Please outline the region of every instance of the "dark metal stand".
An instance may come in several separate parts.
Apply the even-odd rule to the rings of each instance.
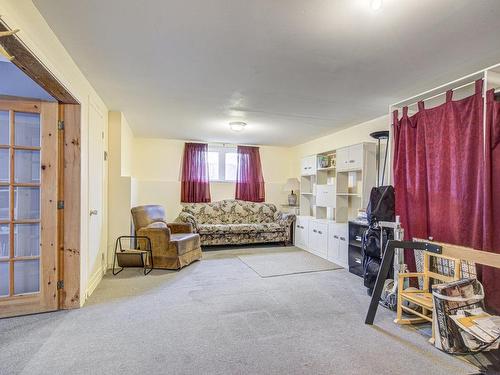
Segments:
[[[148,275],[154,268],[151,240],[145,236],[121,236],[116,239],[115,247],[113,265],[112,274],[116,275],[122,271],[126,267],[139,267],[143,268],[144,275]],[[128,250],[123,248],[121,240],[124,239],[134,240],[135,247],[138,240],[144,240],[146,243],[146,249],[142,250]],[[144,256],[149,254],[150,264],[150,268],[147,268]],[[120,268],[119,270],[115,271],[117,261]],[[129,259],[119,259],[119,257],[126,257]]]
[[[377,187],[378,187],[384,184],[385,171],[387,162],[388,148],[389,131],[377,131],[370,134],[371,137],[377,140],[378,144],[377,145]],[[380,159],[381,157],[380,152],[381,144],[381,140],[387,140],[385,151],[384,161],[382,175],[380,175]]]
[[[382,262],[377,277],[373,292],[372,297],[365,321],[365,324],[372,325],[375,317],[385,282],[385,277],[388,273],[394,256],[395,249],[399,248],[417,250],[423,250],[438,254],[442,254],[442,247],[438,245],[426,242],[405,241],[389,240],[386,245],[385,251],[383,255]]]

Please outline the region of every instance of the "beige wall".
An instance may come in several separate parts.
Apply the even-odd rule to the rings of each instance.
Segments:
[[[88,200],[88,183],[89,179],[88,158],[88,133],[90,124],[88,120],[89,106],[90,101],[97,106],[102,113],[107,113],[108,109],[97,93],[74,62],[70,56],[31,1],[9,0],[0,0],[0,13],[4,22],[12,29],[21,29],[17,36],[78,100],[81,105],[81,140],[82,160],[81,213],[81,279],[80,286],[81,304],[85,302],[88,285],[88,281],[95,278],[87,268],[89,263],[88,254],[88,215],[89,211]],[[106,236],[107,226],[105,213],[104,212],[102,234]],[[107,198],[103,197],[104,211],[107,211]],[[107,139],[107,118],[106,116],[105,133],[105,139]]]
[[[132,172],[136,186],[136,204],[161,204],[165,206],[168,220],[174,220],[182,208],[180,201],[180,176],[183,151],[185,141],[179,140],[143,138],[136,138],[133,145],[134,152]],[[292,173],[292,162],[293,154],[290,148],[281,147],[261,146],[260,153],[264,177],[266,184],[266,201],[279,205],[286,202],[287,193],[283,191],[283,186]],[[224,199],[234,199],[235,183],[220,182],[222,183],[211,183],[211,190],[212,202]]]
[[[110,180],[114,175],[115,183],[110,182],[110,211],[117,220],[110,222],[108,247],[111,253],[117,235],[127,233],[129,220],[126,211],[131,206],[142,204],[161,204],[166,208],[167,220],[171,221],[175,219],[182,207],[180,201],[180,180],[183,151],[185,141],[181,140],[149,138],[134,138],[124,116],[119,113],[110,112],[110,137],[116,139],[110,146],[110,163],[119,173],[110,173]],[[365,141],[374,141],[369,135],[373,131],[389,129],[388,116],[381,117],[294,147],[283,147],[261,146],[260,152],[266,186],[266,201],[279,205],[286,202],[288,193],[282,189],[288,177],[299,175],[301,157]],[[215,182],[211,184],[212,201],[234,198],[235,183]],[[120,165],[113,164],[114,156],[120,155]],[[116,115],[120,124],[115,124],[112,119]],[[112,205],[115,198],[119,208]],[[117,149],[113,151],[113,143]]]
[[[121,151],[120,149],[121,157],[121,176],[132,176],[133,147],[134,141],[134,136],[132,131],[124,115],[121,115],[121,120],[120,124],[121,132]]]
[[[133,204],[132,200],[133,192],[133,187],[132,180],[130,176],[131,164],[133,153],[133,134],[124,116],[121,112],[109,111],[109,149],[108,153],[109,175],[109,192],[108,196],[110,220],[108,226],[107,244],[108,258],[108,267],[112,266],[114,249],[116,238],[122,235],[128,235],[130,232],[130,208]]]
[[[298,145],[292,148],[292,152],[294,156],[293,169],[293,174],[297,176],[300,175],[300,159],[305,156],[332,150],[362,142],[376,142],[373,138],[370,137],[370,133],[377,131],[390,129],[390,123],[388,115],[386,115],[348,128],[314,140]],[[387,169],[390,169],[390,159],[388,156]]]

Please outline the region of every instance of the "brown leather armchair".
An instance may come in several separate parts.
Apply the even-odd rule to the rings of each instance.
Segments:
[[[202,254],[199,235],[194,233],[191,224],[179,223],[166,223],[165,216],[165,211],[163,207],[158,205],[145,205],[131,208],[132,217],[137,236],[146,236],[151,240],[154,268],[171,269],[179,269],[197,260],[202,258]]]

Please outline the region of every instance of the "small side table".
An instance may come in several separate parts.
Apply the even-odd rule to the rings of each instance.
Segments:
[[[300,208],[298,205],[294,205],[282,204],[279,206],[281,207],[283,212],[290,213],[297,215],[301,214],[300,213]]]
[[[144,275],[148,274],[154,269],[151,241],[147,236],[121,236],[116,239],[112,273],[116,275],[122,271],[126,267],[138,267],[143,268]],[[127,249],[122,246],[122,239],[135,240],[135,244],[139,240],[145,241],[146,246],[144,250],[136,249]],[[116,263],[118,263],[119,270],[115,272]]]

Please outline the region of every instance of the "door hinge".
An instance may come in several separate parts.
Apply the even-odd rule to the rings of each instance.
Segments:
[[[59,120],[58,123],[58,130],[64,130],[64,122],[63,120]]]
[[[57,282],[57,288],[58,290],[63,289],[64,289],[64,280],[60,280],[58,281]]]
[[[60,209],[64,209],[64,200],[61,200],[57,202],[57,208]]]

